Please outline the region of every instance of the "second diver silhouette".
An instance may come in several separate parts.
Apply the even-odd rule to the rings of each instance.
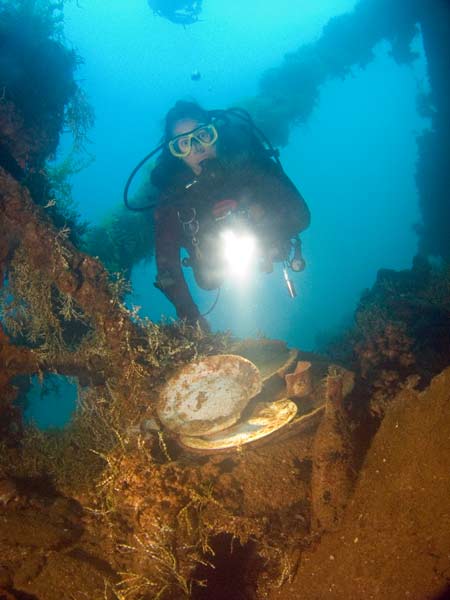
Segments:
[[[202,6],[202,0],[148,0],[148,5],[157,15],[167,19],[174,23],[184,25],[182,26],[190,25],[198,21]]]

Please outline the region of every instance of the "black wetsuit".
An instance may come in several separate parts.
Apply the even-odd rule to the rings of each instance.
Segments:
[[[203,261],[198,259],[198,248],[210,266],[214,259],[212,247],[215,241],[217,229],[213,212],[218,203],[232,200],[243,213],[255,203],[263,209],[263,216],[249,225],[265,248],[285,243],[309,225],[310,217],[308,208],[300,193],[283,171],[268,155],[266,151],[246,127],[227,125],[219,134],[217,145],[218,158],[205,161],[202,165],[202,173],[197,177],[181,160],[168,156],[162,159],[152,173],[152,182],[160,192],[159,205],[155,213],[155,238],[157,270],[157,280],[155,284],[175,306],[179,318],[185,318],[192,322],[199,318],[199,311],[192,298],[184,277],[180,260],[180,251],[182,247],[188,251],[196,280],[199,286],[205,289],[215,289],[222,283],[220,274],[211,274],[211,269],[202,268]]]

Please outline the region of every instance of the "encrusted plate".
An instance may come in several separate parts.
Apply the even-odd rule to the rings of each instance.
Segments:
[[[265,339],[246,339],[238,341],[232,348],[232,352],[249,360],[257,366],[261,374],[264,383],[277,375],[281,377],[293,367],[299,352],[295,349],[289,350],[285,342],[278,340]]]
[[[238,423],[226,430],[211,435],[199,437],[193,437],[185,435],[180,436],[180,441],[183,446],[189,449],[195,450],[214,451],[236,448],[249,443],[254,442],[273,433],[293,420],[297,412],[297,405],[287,398],[270,403],[257,403],[251,415],[245,420]]]
[[[214,355],[187,364],[166,383],[160,395],[157,409],[160,420],[171,431],[191,436],[208,435],[222,430],[236,423],[249,400],[261,391],[262,383],[258,368],[250,361],[240,356],[232,355]]]

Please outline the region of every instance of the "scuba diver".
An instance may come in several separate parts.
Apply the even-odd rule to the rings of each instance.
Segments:
[[[148,4],[157,15],[167,19],[176,24],[189,25],[198,21],[202,6],[202,0],[148,0]]]
[[[310,218],[309,210],[302,196],[285,173],[278,158],[278,153],[255,125],[247,112],[238,108],[207,111],[195,102],[179,101],[166,114],[163,142],[141,161],[132,172],[125,187],[124,202],[130,210],[144,210],[154,207],[155,239],[155,250],[157,269],[156,287],[162,291],[175,307],[178,317],[208,329],[205,317],[216,304],[221,285],[231,271],[242,276],[247,268],[258,263],[261,271],[271,273],[274,262],[282,263],[284,279],[291,297],[295,297],[295,290],[287,269],[300,272],[305,267],[298,234],[309,226]],[[157,193],[157,203],[146,207],[131,207],[128,201],[128,190],[134,176],[144,163],[160,151],[151,175],[151,182]],[[202,315],[192,298],[181,267],[191,267],[197,284],[204,290],[218,290],[216,300],[208,312]],[[181,251],[184,247],[188,255],[181,260]]]

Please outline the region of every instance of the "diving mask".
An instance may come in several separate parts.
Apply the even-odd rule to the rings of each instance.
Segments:
[[[209,124],[205,125],[202,125],[187,133],[181,134],[171,139],[168,144],[170,152],[172,155],[178,158],[182,158],[186,157],[191,153],[193,141],[203,146],[208,147],[213,145],[218,140],[218,134],[217,130],[213,124]]]

